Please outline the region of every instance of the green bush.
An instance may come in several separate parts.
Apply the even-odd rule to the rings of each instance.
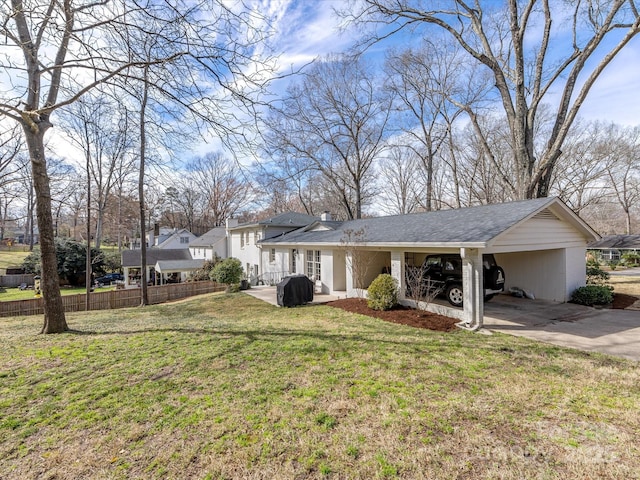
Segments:
[[[86,266],[86,245],[69,239],[55,239],[55,247],[56,253],[58,274],[61,279],[66,279],[70,285],[84,285]],[[40,253],[39,249],[35,249],[25,259],[22,265],[26,273],[31,273],[41,275]],[[105,273],[104,256],[100,250],[91,247],[92,267],[94,275],[101,275]]]
[[[613,289],[611,286],[599,285],[588,285],[583,287],[580,287],[573,292],[571,299],[573,303],[590,306],[597,305],[605,305],[613,303]]]
[[[616,270],[617,267],[619,263],[617,260],[611,260],[608,264],[612,271]]]
[[[631,253],[626,253],[622,255],[622,260],[625,265],[629,266],[633,266],[640,265],[640,254],[629,252]]]
[[[122,272],[121,252],[114,250],[101,250],[102,259],[105,272]],[[95,258],[94,263],[95,265]]]
[[[388,274],[380,274],[371,284],[368,289],[368,294],[367,303],[368,307],[374,310],[388,310],[398,304],[398,284],[395,278]]]
[[[211,273],[214,268],[218,264],[222,261],[220,257],[216,254],[215,254],[213,259],[205,261],[202,267],[194,272],[191,277],[191,280],[196,281],[202,281],[211,279]]]
[[[227,258],[216,265],[210,273],[210,278],[214,281],[225,284],[229,286],[233,284],[239,284],[243,275],[243,271],[241,263],[237,258]]]

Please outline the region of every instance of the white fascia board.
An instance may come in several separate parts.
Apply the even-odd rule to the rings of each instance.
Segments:
[[[348,247],[357,247],[375,250],[384,249],[431,249],[435,248],[442,249],[449,249],[472,248],[483,249],[488,245],[484,242],[447,243],[437,242],[427,242],[375,243],[371,242],[357,243],[351,245],[347,245],[340,243],[321,243],[299,242],[271,242],[265,240],[260,242],[262,246],[276,247],[280,246],[291,247],[325,248],[330,247],[344,248]]]

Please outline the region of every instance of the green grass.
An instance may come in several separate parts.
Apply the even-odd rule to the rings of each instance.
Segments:
[[[4,292],[0,291],[0,301],[8,301],[32,299],[36,297],[33,289],[25,290],[20,290],[17,288],[5,288]],[[61,287],[61,294],[65,295],[82,294],[86,293],[86,287]],[[110,286],[108,287],[100,287],[94,290],[96,292],[103,292],[115,289],[115,286]]]
[[[0,250],[0,269],[2,269],[13,266],[21,266],[24,260],[30,252],[28,251],[27,247],[21,246],[15,246],[13,247],[6,247],[7,249]]]
[[[242,294],[211,294],[180,302],[139,309],[68,314],[68,322],[77,332],[52,336],[38,335],[41,317],[1,319],[0,346],[0,478],[78,478],[115,479],[140,478],[248,479],[279,478],[499,478],[503,479],[606,478],[638,478],[640,455],[636,434],[640,429],[640,374],[636,363],[605,356],[574,351],[504,335],[488,336],[461,331],[445,334],[391,324],[324,306],[279,309]]]

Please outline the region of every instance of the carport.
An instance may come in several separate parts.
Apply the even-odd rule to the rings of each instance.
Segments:
[[[464,304],[462,310],[433,302],[424,308],[461,320],[460,327],[475,329],[483,326],[484,300],[482,254],[493,253],[498,263],[505,271],[506,280],[505,288],[518,287],[532,293],[536,298],[566,303],[574,289],[585,284],[585,256],[587,243],[599,238],[598,234],[561,201],[556,198],[535,199],[458,209],[327,223],[319,222],[274,239],[265,240],[262,244],[286,250],[295,247],[298,251],[319,250],[332,269],[322,276],[323,289],[328,293],[357,296],[352,265],[353,251],[366,252],[379,258],[386,258],[389,264],[380,269],[378,264],[374,277],[382,270],[388,271],[399,281],[402,303],[409,303],[404,297],[406,268],[405,254],[457,253],[462,261]],[[342,253],[344,264],[339,266],[331,259],[340,258],[340,252],[345,252],[345,240],[351,232],[362,232],[357,245],[350,245],[351,252]],[[334,278],[340,279],[341,290],[334,289]],[[342,291],[346,271],[346,291]]]

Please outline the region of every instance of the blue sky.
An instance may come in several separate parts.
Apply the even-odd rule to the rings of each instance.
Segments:
[[[358,35],[353,29],[346,32],[339,32],[340,19],[333,14],[334,7],[342,8],[347,4],[347,0],[263,0],[264,12],[272,12],[276,19],[276,36],[274,40],[277,49],[282,52],[280,64],[283,70],[293,67],[299,67],[315,58],[329,53],[343,51],[352,46]],[[640,38],[636,37],[608,67],[595,84],[581,110],[581,116],[589,120],[597,119],[627,125],[640,125]],[[368,56],[372,60],[381,61],[385,48],[392,46],[401,47],[421,40],[418,35],[402,35],[390,39],[379,45],[375,46]]]

